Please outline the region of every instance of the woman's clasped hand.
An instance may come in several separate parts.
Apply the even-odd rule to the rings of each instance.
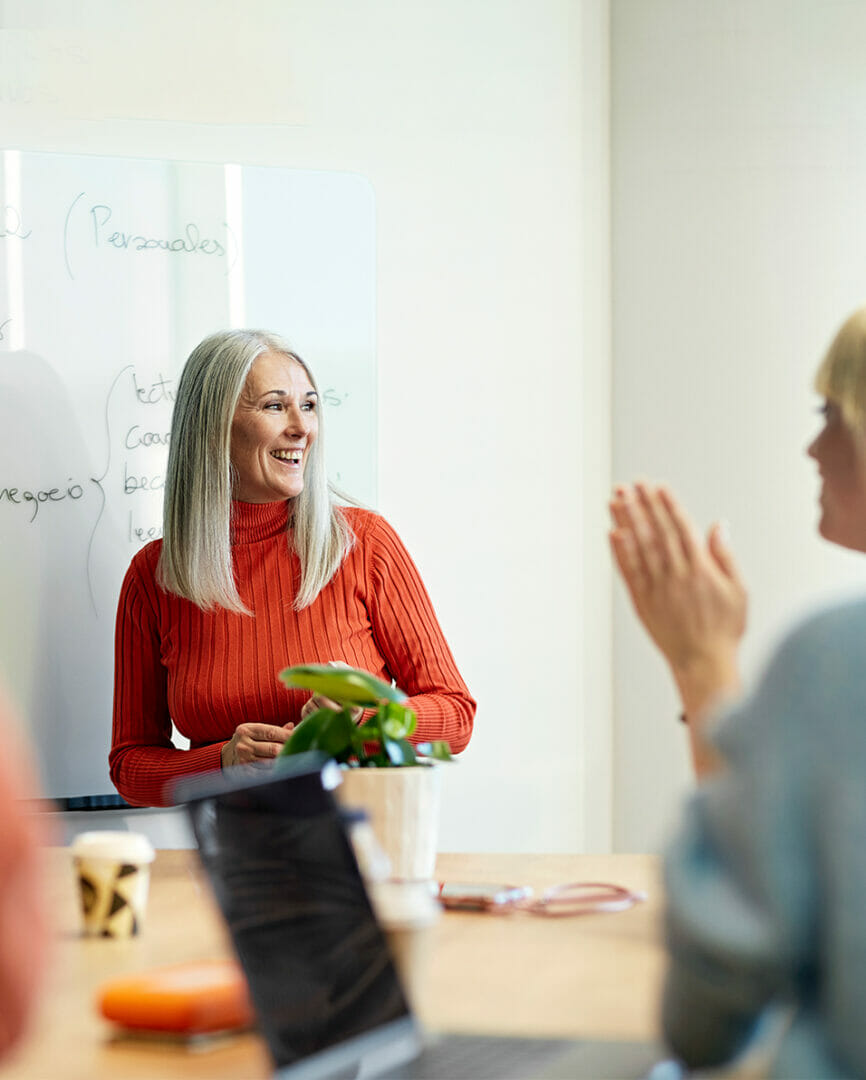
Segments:
[[[243,723],[236,728],[230,740],[224,744],[221,750],[221,762],[223,768],[238,765],[259,766],[269,763],[278,756],[294,730],[294,724],[288,723],[280,727],[256,723]]]

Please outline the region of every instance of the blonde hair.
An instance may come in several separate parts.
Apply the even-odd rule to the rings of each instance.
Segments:
[[[850,426],[861,427],[866,425],[866,305],[853,313],[842,325],[830,346],[815,376],[814,387],[821,396],[838,404],[845,420]]]
[[[277,335],[256,330],[227,330],[207,336],[191,353],[180,377],[174,408],[164,496],[164,536],[156,577],[161,587],[190,601],[206,611],[217,607],[250,615],[238,593],[234,577],[231,544],[231,518],[233,471],[230,456],[230,434],[233,417],[252,363],[265,352],[276,352],[300,363],[317,393],[316,383],[306,363]],[[293,501],[294,513],[289,515],[288,543],[293,546],[301,566],[300,586],[294,604],[296,610],[309,606],[336,572],[355,540],[350,527],[334,500],[325,469],[322,421],[320,414],[318,434],[307,456],[303,490]]]

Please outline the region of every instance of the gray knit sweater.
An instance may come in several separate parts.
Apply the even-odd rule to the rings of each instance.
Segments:
[[[671,960],[665,991],[663,1020],[668,1041],[685,1062],[696,1067],[722,1063],[743,1048],[769,1004],[788,1003],[795,1017],[775,1056],[770,1075],[783,1078],[866,1077],[866,601],[859,600],[810,617],[784,641],[752,696],[719,722],[713,738],[729,762],[726,771],[699,788],[688,803],[683,826],[666,859],[668,903],[667,934]]]

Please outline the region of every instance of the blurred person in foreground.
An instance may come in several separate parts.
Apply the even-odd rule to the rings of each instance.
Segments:
[[[773,1007],[788,1009],[789,1023],[775,1050],[769,1074],[781,1078],[866,1077],[866,599],[849,600],[806,619],[782,643],[753,692],[732,706],[739,689],[737,647],[745,625],[745,590],[717,525],[705,543],[668,490],[641,485],[615,492],[611,541],[615,558],[641,620],[670,665],[681,696],[701,782],[687,805],[684,821],[666,859],[667,933],[670,961],[664,996],[663,1025],[669,1044],[688,1066],[715,1066],[737,1056]],[[822,479],[820,534],[847,548],[866,552],[866,307],[843,323],[816,375],[816,390],[824,397],[823,428],[808,449]]]
[[[718,753],[705,736],[706,723],[725,702],[736,698],[740,691],[738,649],[746,627],[747,593],[720,522],[713,524],[704,542],[688,515],[667,487],[641,483],[616,487],[610,505],[613,522],[610,538],[615,560],[639,618],[670,667],[682,704],[682,718],[688,728],[695,771],[700,778],[718,766]],[[815,389],[823,398],[823,428],[806,450],[816,462],[821,480],[819,532],[823,538],[846,548],[866,552],[866,463],[863,446],[866,441],[866,307],[857,310],[840,328],[815,376]]]
[[[164,538],[147,544],[134,557],[122,585],[116,622],[114,711],[110,771],[118,791],[131,805],[169,804],[173,785],[182,776],[226,767],[270,765],[298,723],[327,700],[283,687],[278,672],[290,665],[332,662],[366,670],[406,691],[418,722],[412,741],[447,740],[455,753],[466,748],[472,729],[476,705],[458,671],[418,571],[396,533],[380,515],[361,508],[338,506],[326,477],[319,393],[309,366],[278,336],[261,331],[231,330],[210,335],[193,350],[181,374],[175,402],[164,498]],[[171,725],[190,740],[189,750],[174,747]]]
[[[27,753],[19,738],[7,703],[0,695],[0,731],[4,752],[0,759],[0,1063],[4,1062],[21,1041],[29,1026],[44,972],[48,938],[48,928],[42,882],[39,847],[45,840],[40,818],[32,802],[36,790]]]

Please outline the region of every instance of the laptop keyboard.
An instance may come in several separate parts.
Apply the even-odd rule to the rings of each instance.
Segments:
[[[545,1066],[575,1046],[574,1041],[451,1035],[433,1043],[411,1062],[406,1063],[387,1075],[394,1080],[530,1080],[542,1076]]]
[[[642,1080],[651,1074],[661,1080],[682,1080],[682,1074],[674,1062],[663,1062],[673,1067],[671,1071],[657,1072],[660,1060],[665,1056],[662,1047],[655,1043],[609,1040],[565,1040],[507,1037],[448,1035],[433,1043],[417,1058],[383,1074],[389,1080]]]

